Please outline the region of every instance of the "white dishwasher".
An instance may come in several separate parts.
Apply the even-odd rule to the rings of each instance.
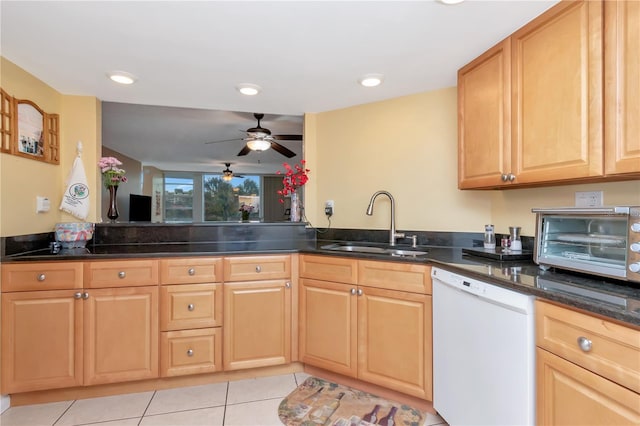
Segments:
[[[533,297],[434,267],[432,271],[433,287],[433,366],[434,408],[451,426],[474,425],[501,425],[535,425],[535,349]]]

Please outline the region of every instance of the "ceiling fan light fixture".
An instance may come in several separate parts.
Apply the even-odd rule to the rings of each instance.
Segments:
[[[106,74],[113,81],[120,84],[127,85],[133,84],[137,81],[137,77],[130,73],[122,71],[113,71]]]
[[[236,86],[236,88],[241,94],[249,96],[253,96],[258,94],[260,93],[262,89],[260,86],[253,84],[248,83],[244,83]]]
[[[247,142],[247,147],[252,150],[255,151],[264,151],[270,148],[272,143],[267,140],[263,139],[253,139],[248,141]]]
[[[232,180],[233,179],[233,175],[231,174],[224,174],[222,177],[223,181],[228,182]]]
[[[357,81],[363,86],[366,87],[375,87],[381,84],[383,80],[383,75],[381,74],[367,74],[363,76]]]

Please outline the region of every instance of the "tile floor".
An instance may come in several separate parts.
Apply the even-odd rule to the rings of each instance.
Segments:
[[[11,407],[0,415],[0,426],[61,426],[84,425],[115,426],[148,426],[152,425],[181,426],[201,425],[214,426],[262,426],[281,425],[277,412],[280,401],[308,377],[305,372],[268,377],[189,387],[71,401]],[[424,426],[446,424],[439,416],[429,413]]]

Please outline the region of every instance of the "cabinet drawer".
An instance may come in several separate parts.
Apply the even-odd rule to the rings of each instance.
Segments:
[[[206,258],[161,259],[159,262],[160,268],[160,280],[161,284],[176,284],[207,283],[220,282],[222,279],[222,258],[213,258],[210,257]]]
[[[159,281],[158,276],[158,262],[155,260],[130,260],[124,261],[121,260],[117,261],[102,261],[86,262],[84,265],[84,279],[86,288],[106,288],[157,285]]]
[[[74,289],[83,288],[83,283],[82,262],[68,262],[34,263],[30,262],[19,264],[4,264],[1,266],[2,274],[2,292],[26,291],[35,290],[51,290]]]
[[[161,333],[161,377],[165,377],[216,372],[222,370],[222,334],[221,327],[195,330],[175,331]]]
[[[359,285],[424,294],[432,294],[432,284],[430,274],[431,267],[424,265],[408,264],[391,262],[371,261],[360,260],[358,266]]]
[[[214,327],[222,325],[222,284],[193,284],[189,285],[161,286],[160,325],[161,331]]]
[[[640,330],[634,329],[599,318],[544,302],[536,301],[536,337],[538,346],[545,349],[634,391],[640,393]],[[587,351],[582,350],[578,342],[581,338],[588,339],[591,343],[591,348]]]
[[[358,270],[357,265],[358,261],[355,259],[351,259],[332,256],[302,255],[300,258],[300,276],[306,278],[352,284],[357,284],[357,274]]]
[[[225,281],[233,282],[234,281],[247,281],[277,279],[286,279],[291,277],[291,259],[289,255],[281,256],[258,256],[236,257],[229,257],[224,259],[224,273]]]

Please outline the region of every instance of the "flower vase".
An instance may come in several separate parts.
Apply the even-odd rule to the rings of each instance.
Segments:
[[[290,198],[291,203],[290,204],[290,222],[301,222],[301,212],[300,201],[297,192],[292,192]]]
[[[107,213],[107,217],[114,223],[119,216],[117,205],[117,192],[118,186],[108,186],[109,194],[109,207]]]
[[[241,217],[243,222],[248,222],[249,220],[250,212],[248,211],[241,211]]]

